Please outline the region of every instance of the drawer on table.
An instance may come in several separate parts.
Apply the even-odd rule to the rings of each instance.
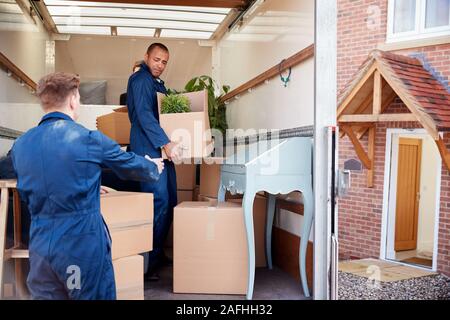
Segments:
[[[246,172],[246,166],[244,165],[231,165],[223,164],[221,170],[223,172],[231,173],[236,174],[245,174]]]

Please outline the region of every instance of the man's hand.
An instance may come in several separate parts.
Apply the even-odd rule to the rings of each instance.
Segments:
[[[116,191],[116,190],[105,186],[101,186],[100,189],[100,194],[105,194]]]
[[[182,151],[180,147],[179,143],[174,142],[170,142],[164,146],[163,147],[166,154],[169,160],[173,161],[173,162],[177,163],[181,161],[181,155]]]
[[[153,159],[146,155],[145,158],[150,161],[156,164],[158,169],[158,172],[160,175],[164,168],[164,162],[162,158],[157,158]]]

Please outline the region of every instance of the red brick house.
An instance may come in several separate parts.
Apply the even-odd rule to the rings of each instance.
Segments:
[[[351,187],[346,197],[339,200],[339,226],[340,256],[341,260],[372,257],[396,261],[427,268],[450,275],[450,134],[450,0],[338,0],[338,122],[341,133],[339,143],[340,169],[351,170]]]

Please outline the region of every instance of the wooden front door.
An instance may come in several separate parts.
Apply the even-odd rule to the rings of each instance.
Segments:
[[[395,241],[395,251],[399,251],[412,250],[416,249],[417,243],[418,217],[419,202],[420,196],[419,190],[420,186],[421,159],[422,151],[422,139],[399,138],[398,170],[397,181],[396,206]]]

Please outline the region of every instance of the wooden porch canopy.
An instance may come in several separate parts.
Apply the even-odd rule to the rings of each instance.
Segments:
[[[450,170],[450,153],[447,149],[442,139],[442,133],[450,130],[450,94],[445,87],[428,71],[424,67],[418,59],[396,54],[374,50],[361,66],[355,76],[342,91],[338,100],[337,120],[342,136],[347,135],[352,143],[359,158],[368,171],[368,187],[373,187],[373,169],[375,142],[375,130],[377,122],[388,122],[409,121],[418,122],[430,135],[435,141],[446,167]],[[406,106],[408,112],[402,113],[385,113],[386,110],[396,97],[400,98]],[[368,132],[368,151],[364,150],[360,140]]]

